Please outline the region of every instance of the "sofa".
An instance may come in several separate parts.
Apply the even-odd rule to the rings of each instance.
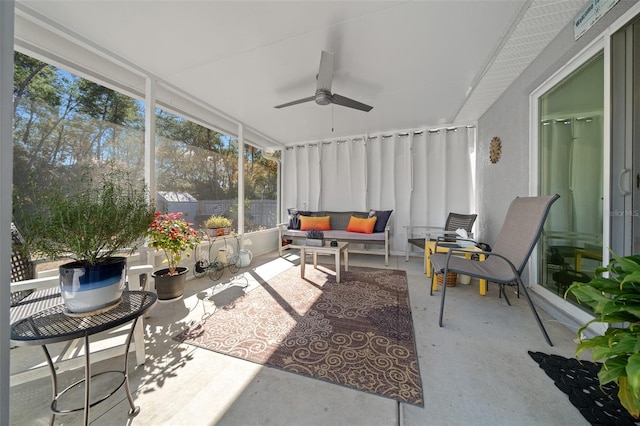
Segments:
[[[297,241],[302,245],[309,229],[318,229],[323,231],[325,241],[334,240],[362,245],[363,248],[349,247],[349,253],[361,253],[381,255],[385,255],[385,266],[388,266],[390,227],[388,223],[392,210],[381,211],[373,210],[364,212],[354,211],[299,211],[295,209],[288,209],[290,222],[278,224],[279,234],[279,253],[281,257],[289,241]],[[370,245],[382,246],[382,249],[370,249]],[[305,227],[305,221],[310,224]]]

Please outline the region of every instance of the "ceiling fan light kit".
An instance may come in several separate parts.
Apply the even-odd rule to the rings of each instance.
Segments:
[[[331,92],[332,81],[333,77],[334,53],[322,51],[319,71],[316,77],[317,81],[316,91],[314,96],[304,98],[275,106],[278,109],[312,101],[319,105],[326,105],[333,104],[359,110],[366,112],[370,111],[373,107],[352,99]]]

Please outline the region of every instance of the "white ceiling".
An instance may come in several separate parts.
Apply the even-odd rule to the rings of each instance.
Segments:
[[[585,4],[586,0],[528,1],[294,1],[134,1],[18,0],[16,14],[16,48],[39,57],[49,57],[52,64],[72,67],[81,75],[103,74],[107,83],[131,88],[132,93],[144,93],[144,75],[153,76],[172,90],[198,98],[201,106],[218,111],[230,122],[239,122],[270,140],[285,144],[388,131],[473,123]],[[312,102],[278,110],[273,106],[313,95],[322,49],[336,53],[332,91],[375,107],[367,113],[338,106],[319,106]],[[157,97],[170,106],[170,96],[160,91]],[[222,122],[204,119],[217,128],[228,129]],[[105,59],[119,64],[112,67]]]

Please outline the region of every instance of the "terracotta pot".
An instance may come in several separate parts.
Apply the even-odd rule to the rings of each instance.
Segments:
[[[169,300],[178,298],[183,296],[185,287],[186,277],[188,270],[186,267],[177,267],[177,275],[169,275],[169,269],[166,268],[152,272],[152,277],[154,278],[157,295],[159,300]]]
[[[208,228],[209,236],[211,237],[215,237],[227,235],[230,233],[230,227],[224,227],[220,228]]]

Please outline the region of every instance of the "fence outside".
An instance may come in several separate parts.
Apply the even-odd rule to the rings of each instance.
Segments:
[[[178,202],[166,201],[166,212],[190,212],[184,218],[195,223],[196,227],[200,227],[205,219],[214,214],[231,218],[236,227],[237,223],[232,216],[230,212],[237,202],[236,200],[201,200],[197,201],[189,202],[182,201]],[[261,229],[274,228],[277,224],[277,200],[248,200],[245,206],[245,232],[253,232]]]

